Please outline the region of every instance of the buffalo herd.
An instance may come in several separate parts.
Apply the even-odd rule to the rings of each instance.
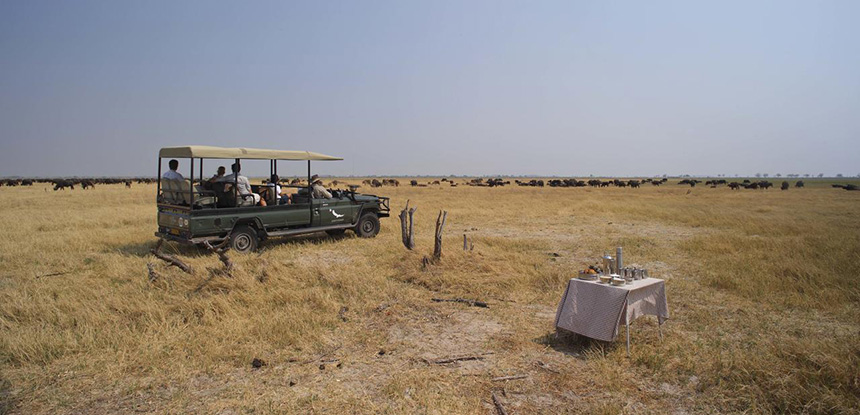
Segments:
[[[36,183],[50,183],[54,190],[74,189],[76,185],[85,190],[94,188],[98,185],[122,184],[130,188],[133,182],[140,184],[156,183],[157,179],[148,177],[137,178],[74,178],[0,179],[0,187],[32,186]],[[526,187],[603,187],[638,188],[645,185],[659,186],[668,182],[667,178],[655,178],[622,180],[618,179],[608,180],[593,179],[583,180],[571,178],[514,180],[514,185]],[[753,181],[747,179],[729,182],[723,178],[704,181],[690,178],[678,180],[677,185],[686,185],[694,187],[700,184],[713,188],[725,186],[733,190],[745,189],[764,190],[774,187],[774,183],[766,180]],[[476,178],[464,180],[458,184],[480,187],[501,187],[512,184],[510,180],[498,178]],[[448,178],[423,182],[413,178],[408,183],[413,187],[441,186],[446,183],[451,187],[457,187],[458,183]],[[374,188],[386,186],[398,187],[400,183],[398,179],[374,178],[364,180],[361,184]],[[860,190],[856,184],[833,184],[832,187],[852,191]],[[291,180],[285,179],[281,182],[293,185],[302,185],[306,181],[296,178]],[[787,181],[782,181],[779,188],[784,191],[793,186]],[[794,182],[794,188],[803,188],[805,183],[801,180]],[[336,180],[330,183],[330,188],[345,183]]]
[[[155,183],[157,179],[144,177],[130,179],[128,178],[65,178],[7,179],[0,180],[0,187],[32,186],[37,183],[51,184],[54,190],[65,190],[66,188],[74,190],[75,186],[79,186],[83,189],[93,189],[96,185],[123,184],[127,187],[131,187],[133,182],[141,183]]]

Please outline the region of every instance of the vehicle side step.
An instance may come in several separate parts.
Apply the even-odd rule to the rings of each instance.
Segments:
[[[352,228],[356,225],[352,224],[340,224],[338,225],[333,225],[321,227],[317,227],[299,228],[267,232],[267,236],[271,237],[286,236],[320,232],[331,230],[347,229]]]

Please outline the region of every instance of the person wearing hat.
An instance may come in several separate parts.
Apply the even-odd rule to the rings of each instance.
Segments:
[[[332,194],[326,190],[322,183],[322,182],[316,174],[311,177],[312,189],[312,197],[316,199],[325,198],[331,198]]]

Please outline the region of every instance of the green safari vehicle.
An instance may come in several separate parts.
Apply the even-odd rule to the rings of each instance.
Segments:
[[[201,146],[164,147],[159,151],[157,196],[158,218],[157,237],[187,244],[201,244],[206,241],[214,243],[230,238],[231,248],[239,252],[250,252],[256,250],[260,242],[268,238],[290,236],[324,231],[332,235],[342,234],[347,230],[353,230],[359,237],[374,237],[380,230],[379,218],[388,217],[390,213],[389,198],[356,193],[354,187],[349,190],[332,190],[332,198],[313,198],[311,178],[311,161],[335,161],[341,158],[311,152]],[[239,179],[238,175],[228,175],[227,180],[210,181],[203,178],[203,164],[205,159],[231,160],[238,166],[241,160],[269,160],[270,174],[277,174],[279,161],[307,161],[308,185],[280,185],[285,188],[295,188],[298,192],[292,195],[288,203],[284,203],[268,184],[251,184],[252,192],[263,196],[268,206],[261,206],[254,202],[252,195],[241,195],[238,190]],[[178,159],[183,170],[190,173],[186,178],[174,173],[169,179],[162,176],[162,159]],[[195,167],[199,167],[199,174],[195,178]]]

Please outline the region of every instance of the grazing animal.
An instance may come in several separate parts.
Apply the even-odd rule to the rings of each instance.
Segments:
[[[80,183],[81,187],[85,190],[89,188],[94,188],[95,186],[95,184],[90,180],[82,180]]]
[[[20,185],[23,186],[32,186],[34,182],[30,179],[25,179],[21,181]]]
[[[410,185],[414,187],[414,186],[418,186],[418,181],[413,179],[413,180],[410,181]]]
[[[132,181],[130,180],[125,180],[124,183],[126,188],[131,188],[132,184]]]
[[[788,190],[790,186],[788,182],[787,181],[783,181],[781,185],[781,190]]]
[[[837,184],[833,184],[832,187],[837,188],[841,188],[845,190],[852,191],[856,191],[860,190],[860,188],[856,185],[852,184],[842,185]]]
[[[737,182],[732,182],[728,184],[728,187],[732,189],[733,190],[739,190],[739,189],[741,186],[741,184]]]
[[[803,188],[804,186],[804,182],[802,180],[795,182],[795,187],[798,188]]]
[[[54,186],[53,190],[55,191],[60,190],[65,190],[66,187],[68,187],[72,190],[74,190],[74,185],[71,181],[61,180],[62,181],[58,181],[54,182]]]

